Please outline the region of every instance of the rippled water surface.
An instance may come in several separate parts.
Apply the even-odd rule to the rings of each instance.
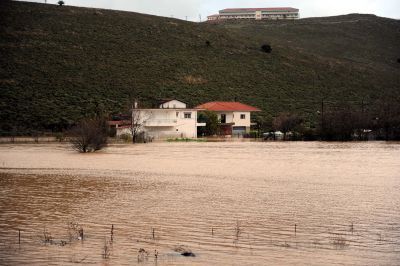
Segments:
[[[368,143],[262,143],[239,142],[235,143],[162,143],[112,146],[101,152],[93,154],[77,154],[66,145],[0,145],[0,265],[34,264],[39,265],[74,265],[78,264],[111,265],[282,265],[289,264],[312,265],[400,265],[400,144],[379,142]],[[192,250],[196,257],[184,257],[174,250],[180,246]],[[84,233],[83,241],[78,239],[77,228],[82,228]],[[105,244],[108,249],[107,258],[103,257]],[[17,231],[21,230],[20,244]]]

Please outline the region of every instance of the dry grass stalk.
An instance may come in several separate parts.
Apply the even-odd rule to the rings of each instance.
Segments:
[[[53,242],[53,238],[50,232],[45,228],[43,230],[43,241],[46,245],[47,243],[52,244]]]
[[[69,222],[68,225],[68,233],[69,241],[71,242],[75,240],[83,240],[83,229],[81,225],[75,222]]]
[[[240,227],[240,222],[238,221],[236,222],[235,231],[235,239],[238,240],[239,240],[240,235],[242,231]]]
[[[109,258],[111,254],[111,252],[112,242],[107,240],[107,238],[105,238],[104,246],[103,247],[103,251],[102,255],[103,259],[109,259]]]
[[[138,263],[143,262],[148,260],[149,252],[148,253],[145,249],[141,248],[140,248],[138,252],[138,257],[137,255],[138,261]]]

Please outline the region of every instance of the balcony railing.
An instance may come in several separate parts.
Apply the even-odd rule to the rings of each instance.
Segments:
[[[150,119],[144,122],[144,126],[149,126],[154,127],[161,126],[159,127],[166,126],[175,126],[177,122],[177,120],[175,119]]]

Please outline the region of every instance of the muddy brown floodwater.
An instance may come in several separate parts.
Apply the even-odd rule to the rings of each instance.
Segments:
[[[282,265],[290,264],[303,265],[400,265],[400,144],[379,142],[363,143],[264,143],[239,142],[235,143],[157,143],[141,145],[116,145],[96,154],[79,154],[71,150],[68,145],[49,144],[43,145],[0,145],[0,265],[32,264],[37,265],[74,265],[78,264],[109,265]],[[190,249],[196,257],[182,256],[178,253]],[[78,239],[83,228],[83,240]]]

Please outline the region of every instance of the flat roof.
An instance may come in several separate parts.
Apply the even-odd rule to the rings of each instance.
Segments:
[[[152,110],[157,111],[169,110],[182,111],[199,111],[204,109],[194,108],[138,108],[133,110],[146,111],[154,111]]]
[[[289,7],[275,7],[273,8],[229,8],[218,11],[221,12],[231,13],[242,12],[247,12],[264,11],[288,11],[297,12],[300,10],[295,8]]]

